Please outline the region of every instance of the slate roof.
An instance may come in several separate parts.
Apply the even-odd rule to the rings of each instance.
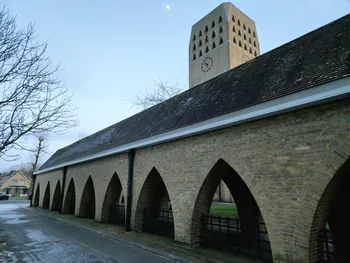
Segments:
[[[335,80],[350,76],[350,14],[333,22],[252,60],[223,74],[178,95],[162,103],[152,107],[83,139],[57,151],[39,170],[63,163],[152,136],[156,135],[235,111],[323,84]]]

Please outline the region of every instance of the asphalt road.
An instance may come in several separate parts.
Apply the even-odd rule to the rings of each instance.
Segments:
[[[26,209],[29,205],[29,201],[0,201],[0,262],[4,263],[21,262],[41,262],[50,263],[58,262],[62,263],[79,262],[89,263],[106,262],[143,262],[148,263],[173,262],[170,260],[157,255],[99,234],[93,231],[78,227],[54,218]]]

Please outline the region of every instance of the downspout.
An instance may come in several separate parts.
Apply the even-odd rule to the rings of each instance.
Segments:
[[[32,207],[32,202],[34,195],[34,190],[36,178],[36,173],[35,175],[32,171],[32,179],[33,177],[32,188],[30,202],[30,207]]]
[[[62,190],[60,196],[59,203],[59,207],[58,212],[61,213],[62,213],[63,201],[65,186],[66,177],[67,171],[67,166],[64,166],[63,169],[62,187]]]
[[[128,232],[130,231],[131,219],[131,207],[132,199],[133,179],[133,173],[134,163],[135,151],[134,149],[130,149],[128,153],[128,174],[127,193],[126,212],[125,231]]]

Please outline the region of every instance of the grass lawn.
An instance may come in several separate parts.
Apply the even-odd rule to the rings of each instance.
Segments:
[[[212,203],[210,210],[210,214],[217,216],[225,217],[238,216],[238,214],[237,209],[235,204],[226,204],[216,203]]]
[[[8,199],[11,200],[28,200],[27,197],[27,196],[20,197],[18,196],[12,196]]]

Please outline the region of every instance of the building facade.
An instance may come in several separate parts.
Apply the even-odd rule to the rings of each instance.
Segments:
[[[8,175],[3,177],[0,182],[0,192],[5,192],[12,195],[17,195],[26,194],[29,192],[31,185],[31,180],[24,175],[21,171],[13,171],[12,173]]]

